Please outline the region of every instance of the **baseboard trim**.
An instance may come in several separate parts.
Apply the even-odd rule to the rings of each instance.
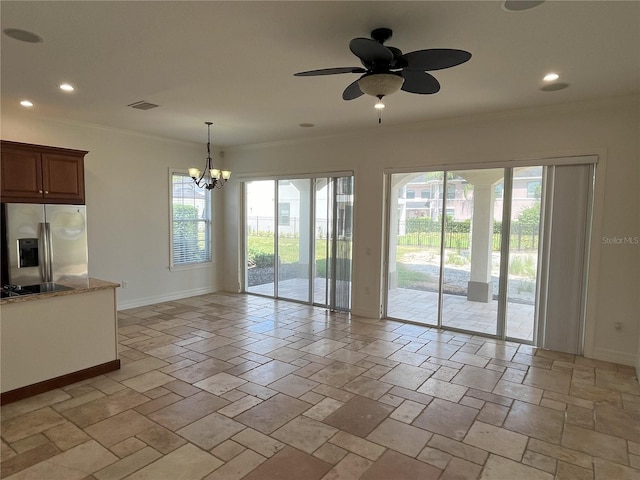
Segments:
[[[116,359],[108,362],[40,382],[5,392],[0,394],[0,405],[6,404],[62,387],[106,373],[120,369],[120,360]]]
[[[122,302],[118,302],[117,309],[119,311],[124,310],[170,301],[178,300],[195,296],[215,293],[215,289],[208,287],[201,288],[177,292],[175,292],[159,295],[140,298]]]
[[[635,354],[626,353],[608,349],[599,348],[595,348],[592,355],[590,357],[595,359],[631,366],[640,367],[640,360],[637,359]]]

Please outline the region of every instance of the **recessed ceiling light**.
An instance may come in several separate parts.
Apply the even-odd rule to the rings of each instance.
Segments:
[[[64,83],[59,85],[59,88],[64,91],[71,92],[75,90],[75,88],[71,85],[67,83]]]
[[[33,103],[31,101],[27,100],[23,100],[19,103],[23,106],[26,107],[32,107],[33,105]]]
[[[300,123],[299,126],[305,128],[310,128],[315,126],[314,124],[310,123]]]
[[[559,79],[559,75],[556,73],[552,72],[547,74],[543,77],[543,81],[547,82],[551,82]]]
[[[551,92],[561,90],[566,88],[570,85],[566,83],[557,82],[559,83],[554,83],[547,85],[546,85],[539,90],[546,92]]]
[[[506,0],[503,4],[503,8],[508,11],[513,11],[515,12],[528,10],[534,8],[538,6],[544,2],[544,0]]]
[[[19,41],[30,43],[40,43],[44,40],[39,36],[31,32],[24,30],[12,28],[7,28],[2,31],[9,37]]]

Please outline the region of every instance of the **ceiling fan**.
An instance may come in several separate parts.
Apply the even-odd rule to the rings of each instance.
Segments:
[[[295,73],[294,76],[313,76],[351,73],[362,74],[362,76],[347,86],[342,95],[343,100],[352,100],[366,94],[379,98],[376,108],[383,108],[382,98],[399,90],[417,94],[434,94],[440,90],[440,85],[436,78],[426,72],[457,66],[469,60],[472,56],[468,51],[453,49],[430,49],[414,51],[404,54],[397,48],[383,45],[392,35],[392,30],[388,28],[376,28],[371,33],[371,38],[354,38],[349,42],[350,51],[359,58],[364,67],[342,67],[314,70]]]

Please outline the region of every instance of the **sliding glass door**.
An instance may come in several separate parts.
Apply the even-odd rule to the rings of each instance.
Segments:
[[[351,244],[353,197],[353,176],[348,176],[330,177],[292,178],[244,182],[245,200],[245,254],[246,258],[245,291],[268,296],[324,306],[338,310],[349,310],[351,298]]]
[[[496,207],[495,191],[503,188],[504,169],[452,171],[446,174],[446,192],[444,206],[444,240],[442,262],[443,269],[441,322],[443,326],[496,336],[498,332],[498,300],[500,281],[500,235],[494,235],[495,227],[500,225],[501,209]]]
[[[386,316],[439,327],[539,344],[577,353],[582,323],[584,282],[591,194],[594,175],[591,156],[574,159],[578,164],[545,165],[504,168],[390,174],[388,178],[388,246]],[[544,331],[538,333],[539,323]]]

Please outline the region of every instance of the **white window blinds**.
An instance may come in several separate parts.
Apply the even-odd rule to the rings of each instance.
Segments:
[[[201,263],[211,261],[211,207],[210,190],[198,188],[186,173],[171,172],[171,210],[172,224],[171,247],[171,258],[173,266]]]

